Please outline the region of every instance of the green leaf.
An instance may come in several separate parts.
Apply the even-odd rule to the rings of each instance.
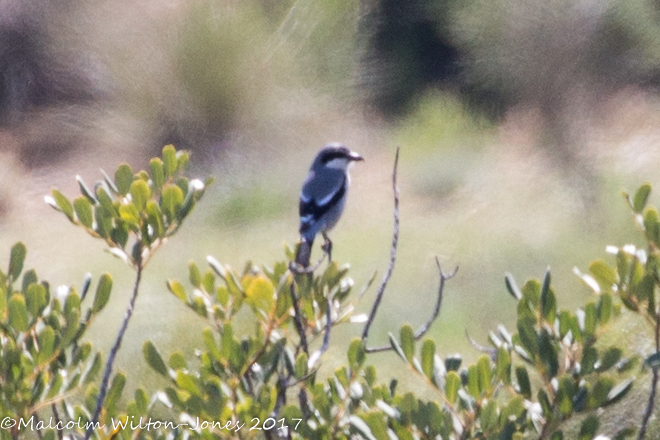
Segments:
[[[558,383],[558,388],[556,400],[560,413],[564,416],[569,416],[573,411],[573,399],[576,393],[576,387],[571,376],[565,375],[560,377]]]
[[[601,355],[601,363],[598,369],[601,372],[606,371],[613,367],[621,358],[622,354],[622,350],[617,347],[610,347]]]
[[[98,206],[94,213],[96,221],[97,226],[96,230],[99,235],[104,238],[108,238],[113,230],[114,209],[111,211],[109,211],[102,206]],[[117,243],[116,239],[114,243]],[[121,246],[123,247],[123,243]]]
[[[488,355],[483,355],[478,359],[477,364],[479,387],[479,391],[483,394],[489,395],[491,391],[492,379],[492,371],[490,359]]]
[[[35,270],[34,269],[30,269],[23,274],[21,290],[26,291],[28,287],[29,286],[38,282],[38,278]],[[1,279],[1,274],[0,277]]]
[[[479,372],[477,365],[470,365],[468,368],[468,378],[467,391],[473,398],[478,399],[481,397],[480,383]]]
[[[616,431],[616,433],[610,438],[613,440],[624,440],[634,436],[636,432],[636,428],[631,426],[626,426]]]
[[[177,351],[177,352],[172,353],[169,358],[169,367],[175,370],[183,369],[187,369],[188,367],[187,363],[185,359],[185,358],[181,352]]]
[[[538,401],[541,406],[544,418],[549,421],[552,417],[553,409],[548,396],[547,392],[541,388],[537,394]]]
[[[176,379],[175,379],[177,386],[195,396],[200,395],[200,391],[195,381],[194,377],[187,373],[182,370],[178,370],[176,373]]]
[[[115,181],[116,187],[118,191],[121,195],[126,196],[130,189],[132,181],[133,183],[134,174],[131,168],[128,164],[124,163],[118,166],[118,168],[115,174]]]
[[[496,377],[506,385],[509,385],[511,382],[511,357],[509,351],[504,348],[505,347],[501,347],[497,350],[496,367]]]
[[[366,355],[362,341],[358,338],[354,338],[351,342],[348,349],[347,354],[349,365],[352,371],[357,371],[363,364],[366,358]]]
[[[265,313],[269,312],[274,302],[275,296],[275,288],[269,279],[263,276],[257,276],[250,283],[245,291],[246,301],[254,310],[259,310]]]
[[[595,384],[594,384],[590,394],[588,404],[589,408],[596,408],[601,406],[605,404],[608,400],[608,396],[611,390],[614,388],[615,382],[611,377],[604,375],[599,377]]]
[[[39,350],[39,363],[47,362],[53,354],[55,349],[54,345],[55,339],[55,335],[54,331],[51,326],[46,326],[39,334],[38,338]]]
[[[168,145],[163,148],[162,153],[162,157],[164,166],[165,176],[168,178],[173,176],[178,168],[178,164],[176,156],[176,148],[172,145]]]
[[[151,192],[147,183],[143,180],[140,179],[132,181],[130,185],[130,192],[133,204],[135,205],[138,211],[144,210],[145,206],[151,195]]]
[[[139,229],[140,218],[140,214],[136,206],[132,203],[128,204],[124,204],[119,206],[119,211],[120,217],[132,230],[137,232]]]
[[[494,400],[489,400],[485,406],[483,407],[480,416],[482,429],[486,432],[494,431],[498,426],[498,418],[499,418],[497,402]]]
[[[403,360],[407,362],[407,358],[401,347],[399,343],[391,332],[389,332],[388,335],[390,343],[391,346],[394,350]]]
[[[612,388],[608,394],[607,399],[603,406],[611,405],[618,402],[629,392],[632,387],[633,383],[633,379],[629,378]]]
[[[94,196],[94,194],[85,183],[80,175],[77,175],[76,178],[77,181],[82,195],[86,197],[90,203],[95,204],[98,202]]]
[[[73,200],[73,207],[77,217],[81,224],[85,226],[86,228],[91,229],[93,224],[93,214],[92,205],[86,197],[81,196]]]
[[[583,350],[582,358],[580,363],[581,367],[581,373],[586,375],[591,373],[594,371],[596,362],[598,361],[598,353],[595,347],[589,346]]]
[[[433,381],[435,376],[434,361],[435,354],[436,350],[436,346],[434,341],[430,339],[424,339],[421,350],[421,361],[422,369],[427,378]]]
[[[7,295],[7,290],[6,286],[0,285],[0,317],[4,317],[7,309],[7,304],[8,300]]]
[[[599,259],[591,262],[589,266],[589,270],[596,281],[604,288],[610,290],[612,286],[616,284],[617,278],[615,270],[606,263],[603,259]]]
[[[176,280],[169,280],[167,283],[167,288],[179,299],[184,302],[188,302],[188,296],[186,293],[186,289],[181,283]]]
[[[643,211],[646,206],[652,187],[649,183],[645,183],[637,190],[634,196],[632,205],[634,212],[639,213]]]
[[[143,354],[146,360],[150,367],[158,373],[164,376],[167,376],[168,370],[160,354],[155,346],[152,341],[148,340],[143,345]]]
[[[542,316],[545,322],[551,325],[553,325],[555,321],[557,311],[556,306],[556,298],[552,288],[548,288],[547,293],[541,297],[541,310]]]
[[[116,408],[117,403],[118,403],[126,383],[126,376],[122,373],[117,373],[114,377],[106,397],[105,406],[112,411]]]
[[[361,435],[368,440],[378,440],[372,433],[371,429],[369,427],[366,422],[365,422],[360,418],[356,415],[349,415],[349,424]]]
[[[159,158],[152,158],[149,163],[150,168],[151,172],[151,177],[154,184],[156,188],[161,189],[165,181],[165,175],[163,163]]]
[[[528,373],[525,367],[521,366],[516,366],[515,371],[516,377],[521,396],[523,396],[527,399],[531,399],[531,385]]]
[[[200,271],[198,267],[195,263],[191,261],[188,266],[189,268],[189,280],[192,285],[197,288],[201,288],[202,278]],[[209,292],[207,293],[211,293],[213,292]]]
[[[30,314],[34,317],[39,317],[48,304],[47,297],[47,293],[45,288],[42,284],[31,284],[24,290],[25,294],[26,306]]]
[[[556,307],[556,302],[554,296],[550,291],[551,277],[551,272],[549,266],[545,273],[540,293],[540,297],[541,313],[544,318],[546,318],[546,321],[552,323],[554,320],[554,314]],[[547,318],[552,312],[552,319]]]
[[[23,332],[27,331],[29,328],[29,322],[26,304],[23,296],[17,293],[11,296],[8,303],[8,307],[9,323],[16,331]]]
[[[525,410],[525,402],[522,396],[518,395],[511,399],[506,407],[502,411],[501,420],[509,420],[512,418],[517,420],[524,414]]]
[[[111,275],[108,273],[103,273],[99,279],[92,307],[92,312],[97,313],[101,311],[107,304],[109,300],[112,288],[113,282]]]
[[[525,282],[522,288],[522,293],[523,297],[529,304],[535,308],[538,308],[540,299],[541,285],[538,280],[533,279]]]
[[[595,335],[597,323],[597,312],[595,303],[591,302],[585,306],[584,310],[585,314],[584,327],[584,331],[585,335],[591,337]]]
[[[74,214],[73,207],[69,201],[61,192],[54,188],[51,189],[51,194],[56,206],[60,210],[72,221],[74,220]]]
[[[184,195],[181,189],[176,185],[168,184],[163,187],[160,206],[162,210],[165,214],[170,222],[177,217],[184,200]]]
[[[17,280],[22,272],[27,251],[26,246],[21,242],[17,242],[12,248],[10,254],[10,261],[9,265],[8,274],[12,280]]]
[[[558,349],[553,344],[552,337],[545,328],[541,330],[539,338],[539,357],[544,366],[543,371],[546,376],[551,378],[556,376],[559,368],[558,355]]]
[[[538,340],[538,336],[535,329],[536,322],[531,318],[527,317],[523,317],[522,319],[519,319],[517,323],[518,335],[522,344],[525,349],[532,357],[536,357],[539,351]]]
[[[401,348],[403,351],[406,360],[410,363],[412,363],[415,351],[415,347],[414,332],[411,326],[406,324],[402,326],[400,332]]]
[[[146,205],[145,210],[147,214],[147,223],[152,227],[153,231],[153,235],[156,237],[162,237],[164,233],[164,229],[162,219],[162,213],[156,201],[152,200],[149,200]]]
[[[213,359],[217,361],[224,361],[223,356],[224,358],[228,357],[231,346],[225,353],[221,353],[217,346],[213,332],[210,328],[205,328],[202,332],[203,340],[209,352]],[[228,339],[231,343],[231,325],[225,325],[223,335],[229,335]]]
[[[648,208],[644,214],[644,225],[646,238],[651,242],[657,245],[660,243],[660,221],[658,211],[652,207]]]
[[[308,358],[307,353],[301,352],[296,359],[295,368],[295,378],[301,379],[307,375],[308,369]]]
[[[177,152],[177,169],[179,173],[183,174],[185,171],[189,162],[189,158],[190,156],[188,152],[184,150],[181,150]]]
[[[512,296],[518,301],[520,301],[521,300],[523,296],[515,281],[512,274],[506,272],[505,277],[505,282],[507,289]]]
[[[99,205],[109,213],[114,213],[114,204],[111,197],[106,190],[103,185],[99,185],[96,190],[96,194],[99,202]]]
[[[447,399],[451,404],[455,404],[458,396],[458,392],[461,386],[462,382],[460,376],[454,371],[449,371],[446,376],[445,389],[445,394]]]
[[[91,365],[87,371],[85,376],[82,383],[86,385],[94,381],[100,370],[102,365],[102,358],[100,353],[96,353]]]
[[[135,389],[134,398],[135,402],[138,410],[140,414],[146,414],[148,410],[149,399],[146,392],[141,388]]]
[[[613,308],[612,295],[608,293],[602,293],[600,297],[598,304],[597,311],[598,319],[601,325],[607,324],[612,314]]]

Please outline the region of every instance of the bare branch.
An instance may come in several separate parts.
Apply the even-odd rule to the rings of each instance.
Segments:
[[[659,375],[658,368],[654,366],[652,373],[652,379],[651,388],[647,405],[643,418],[642,424],[638,434],[638,440],[641,440],[645,438],[648,423],[654,411]],[[655,343],[656,353],[660,351],[660,316],[658,316],[658,312],[656,312],[655,321]]]
[[[399,233],[399,191],[397,185],[397,174],[399,154],[399,148],[397,148],[392,176],[392,182],[394,197],[394,228],[388,269],[383,278],[379,287],[378,292],[362,334],[362,341],[365,346],[368,338],[370,328],[374,320],[378,308],[382,300],[386,286],[393,272],[396,257]]]
[[[436,262],[440,275],[440,282],[436,304],[433,313],[429,318],[425,324],[415,333],[415,340],[420,339],[424,334],[428,332],[432,324],[437,318],[439,314],[443,297],[443,293],[444,289],[445,281],[454,277],[458,270],[458,265],[450,274],[445,274],[442,270],[438,257],[436,255]]]
[[[471,337],[466,328],[465,333],[465,334],[468,340],[473,347],[477,350],[484,353],[489,354],[489,355],[494,361],[496,356],[497,350],[494,349],[489,347],[484,346],[480,344]]]
[[[51,406],[52,412],[56,423],[56,427],[60,422],[60,417],[55,403],[54,402]],[[58,438],[58,440],[63,440],[63,435],[62,430],[56,430]]]
[[[85,434],[85,440],[89,440],[93,432],[94,427],[98,421],[106,394],[115,358],[118,352],[129,322],[133,312],[139,289],[143,267],[142,262],[138,261],[136,265],[137,272],[132,295],[121,327],[116,339],[111,349],[106,365],[101,385],[97,399],[96,406],[91,422]]]
[[[437,318],[441,309],[441,305],[443,297],[445,282],[455,276],[458,270],[458,266],[451,272],[447,274],[443,272],[441,266],[437,257],[436,256],[436,261],[440,274],[440,278],[436,304],[433,312],[425,324],[420,327],[414,335],[414,340],[417,341],[421,339],[428,331],[433,323]],[[372,353],[388,351],[393,349],[391,345],[385,345],[387,346],[371,347],[365,347],[365,351],[368,353]]]
[[[320,354],[324,353],[329,348],[330,336],[332,324],[332,297],[328,291],[326,318],[325,332],[323,341],[322,346],[320,349]]]
[[[292,281],[290,285],[290,295],[292,300],[294,311],[294,323],[298,334],[300,339],[300,345],[304,352],[308,355],[308,347],[306,335],[304,327],[302,323],[301,311],[298,302],[298,297],[295,290],[295,281]]]
[[[294,273],[299,274],[313,273],[318,269],[325,259],[327,254],[329,253],[325,252],[323,254],[316,263],[310,266],[306,267],[299,264],[292,260],[289,265],[289,270]]]

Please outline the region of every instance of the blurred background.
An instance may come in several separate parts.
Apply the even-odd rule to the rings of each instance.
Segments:
[[[441,316],[430,332],[443,354],[462,352],[468,360],[478,358],[463,333],[485,343],[489,330],[514,318],[514,303],[505,291],[504,273],[509,270],[519,282],[542,275],[549,264],[560,303],[571,308],[585,302],[591,293],[571,271],[605,255],[605,245],[642,242],[620,193],[634,190],[645,181],[660,185],[660,3],[654,0],[376,0],[319,2],[314,0],[163,0],[159,1],[1,0],[0,13],[0,243],[6,254],[16,240],[28,246],[28,265],[53,284],[80,284],[85,273],[110,271],[116,279],[112,302],[91,330],[101,347],[108,347],[119,326],[130,292],[133,274],[93,239],[84,235],[42,201],[53,185],[69,196],[77,195],[76,173],[92,184],[124,161],[141,170],[166,143],[192,151],[193,176],[217,178],[183,230],[152,260],[118,364],[138,376],[149,371],[140,355],[143,340],[150,337],[165,354],[178,349],[192,357],[202,323],[165,290],[166,277],[186,279],[188,259],[204,265],[207,254],[240,269],[247,260],[268,265],[284,258],[284,245],[297,241],[299,187],[315,154],[326,142],[341,141],[366,158],[353,169],[352,187],[344,217],[332,235],[336,260],[350,264],[357,292],[377,269],[379,279],[387,267],[392,226],[391,175],[395,148],[400,146],[401,232],[397,266],[373,331],[373,343],[383,342],[405,322],[416,326],[425,321],[437,289],[436,254],[447,271],[460,262],[460,271],[447,287]],[[343,360],[343,350],[361,328],[347,325],[336,333],[330,355]],[[383,353],[371,359],[384,365],[382,380],[406,370]],[[357,305],[358,311],[367,311],[376,292],[372,287]],[[630,350],[649,355],[653,348],[643,340]]]

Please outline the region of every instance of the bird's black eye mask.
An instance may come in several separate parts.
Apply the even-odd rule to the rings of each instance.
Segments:
[[[350,158],[350,155],[348,151],[344,151],[338,150],[340,151],[334,151],[324,154],[321,160],[323,164],[326,164],[331,161],[335,159],[343,158],[346,159]]]

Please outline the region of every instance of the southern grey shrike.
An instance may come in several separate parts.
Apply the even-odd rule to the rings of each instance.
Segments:
[[[303,267],[308,267],[311,254],[312,245],[316,235],[320,232],[326,241],[324,247],[331,260],[331,242],[325,233],[334,227],[341,216],[345,205],[350,178],[348,169],[353,162],[364,160],[359,154],[351,151],[342,144],[333,143],[325,146],[317,155],[312,164],[302,187],[299,205],[301,241],[296,256],[296,263]]]

